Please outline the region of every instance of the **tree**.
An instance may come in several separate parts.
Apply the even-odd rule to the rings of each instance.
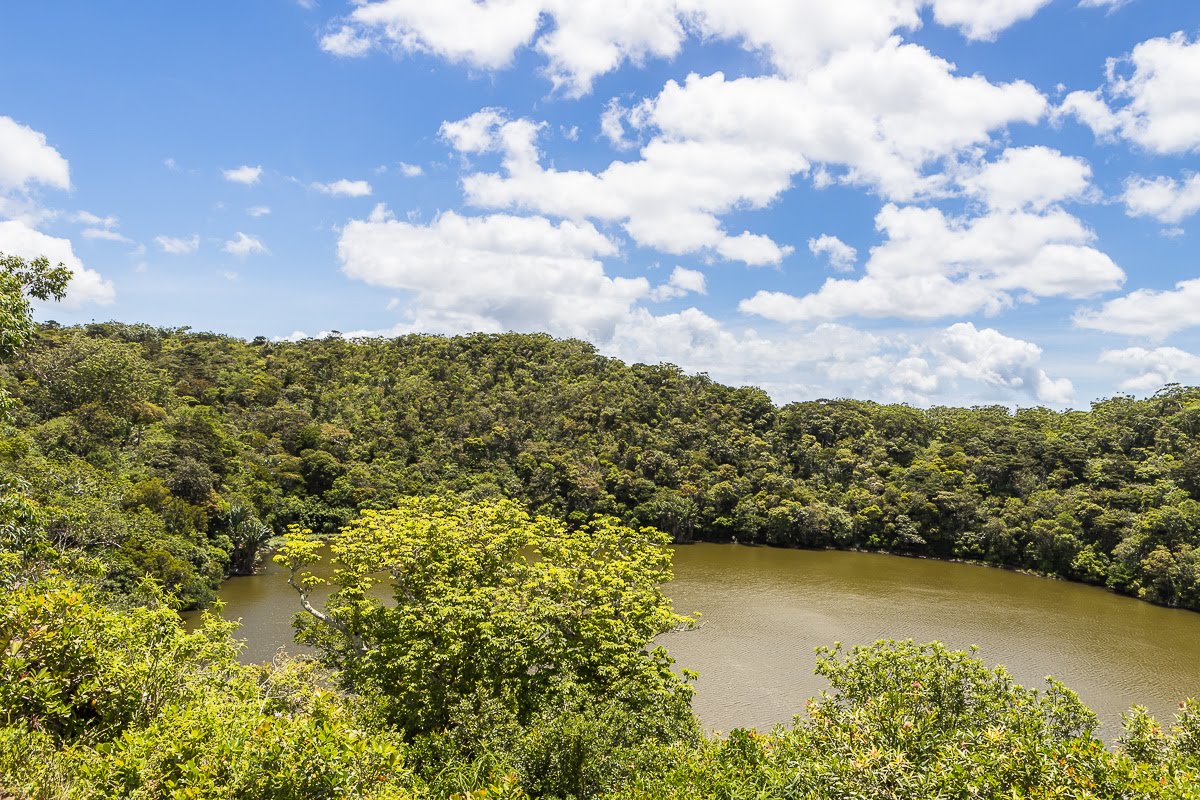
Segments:
[[[30,261],[17,256],[0,254],[0,363],[10,360],[30,342],[34,331],[30,298],[42,300],[61,300],[72,275],[71,271],[61,264],[53,268],[44,256]],[[9,401],[7,394],[0,387],[0,419],[5,414]]]
[[[242,576],[254,574],[262,557],[262,549],[268,545],[273,536],[273,531],[256,517],[253,510],[242,504],[234,504],[230,508],[224,521],[226,534],[230,540],[230,559],[229,574]]]
[[[689,680],[673,674],[666,650],[650,646],[655,635],[691,622],[673,612],[660,586],[671,577],[669,537],[653,528],[627,528],[611,518],[598,518],[575,530],[551,518],[531,516],[516,503],[505,500],[471,504],[437,497],[407,499],[392,511],[368,511],[329,542],[333,592],[321,610],[312,603],[311,590],[327,582],[307,569],[319,561],[322,542],[293,527],[275,561],[287,566],[312,624],[302,626],[301,639],[318,646],[349,688],[380,699],[381,713],[410,739],[427,734],[447,734],[474,757],[480,742],[499,738],[508,747],[526,731],[537,738],[536,720],[548,712],[561,719],[608,720],[600,732],[591,724],[567,725],[556,737],[556,756],[535,759],[570,785],[584,782],[582,774],[623,746],[629,751],[695,735]],[[581,750],[583,757],[564,760],[562,748]],[[385,602],[379,589],[390,584],[390,602]]]

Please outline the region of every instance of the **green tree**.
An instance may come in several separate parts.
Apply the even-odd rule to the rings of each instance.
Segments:
[[[53,268],[45,257],[29,260],[17,256],[0,254],[0,363],[8,361],[29,344],[34,332],[30,299],[47,300],[59,300],[63,298],[72,274],[62,263]],[[6,393],[0,387],[0,420],[5,414],[11,401]]]
[[[385,708],[395,723],[413,735],[440,729],[449,722],[451,710],[461,703],[495,699],[506,703],[519,721],[526,721],[569,683],[605,695],[626,696],[632,701],[659,702],[664,695],[686,707],[691,687],[670,671],[671,661],[663,648],[646,649],[656,635],[691,622],[673,612],[660,586],[671,578],[668,537],[653,528],[632,529],[604,517],[572,531],[555,519],[531,516],[511,500],[469,504],[436,497],[407,499],[393,511],[367,511],[330,542],[334,590],[321,611],[312,604],[309,591],[326,581],[305,570],[319,559],[320,543],[293,528],[275,560],[291,569],[291,579],[314,623],[305,633],[354,686],[371,688],[386,698]],[[374,588],[382,581],[391,582],[391,602],[384,602]]]
[[[651,646],[656,634],[691,623],[672,611],[660,585],[671,578],[669,538],[653,528],[631,529],[610,518],[599,518],[574,530],[554,519],[531,516],[514,502],[504,500],[472,504],[437,497],[405,499],[395,511],[368,511],[329,542],[333,592],[320,610],[313,603],[309,592],[326,581],[306,570],[319,560],[322,543],[293,528],[275,560],[288,567],[312,623],[304,627],[300,638],[318,646],[348,687],[379,698],[383,716],[410,739],[427,734],[447,735],[465,755],[477,756],[498,738],[508,748],[525,751],[536,781],[577,787],[571,794],[592,796],[579,785],[613,778],[599,764],[610,763],[618,752],[628,753],[695,736],[690,683],[673,672],[665,649]],[[545,724],[556,725],[552,753],[546,753]],[[381,597],[380,585],[390,583],[390,602]]]

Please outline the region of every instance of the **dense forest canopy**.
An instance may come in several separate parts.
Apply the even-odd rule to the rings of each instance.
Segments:
[[[599,513],[667,531],[677,541],[708,540],[809,547],[862,548],[990,563],[1101,585],[1158,603],[1200,609],[1200,389],[1169,386],[1147,400],[1117,396],[1079,412],[997,407],[924,409],[843,399],[777,405],[760,389],[728,387],[669,365],[629,365],[600,355],[586,342],[520,334],[281,342],[113,323],[67,328],[48,323],[0,374],[13,403],[12,422],[0,438],[0,466],[43,506],[54,542],[101,555],[114,585],[130,587],[152,575],[190,606],[206,604],[224,574],[252,570],[261,545],[293,524],[331,534],[366,509],[389,509],[404,497],[448,492],[470,500],[509,498],[574,525]]]

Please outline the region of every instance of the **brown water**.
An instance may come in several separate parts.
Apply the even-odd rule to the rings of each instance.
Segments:
[[[1066,682],[1101,717],[1105,738],[1116,738],[1122,713],[1134,704],[1144,704],[1162,720],[1169,722],[1180,698],[1200,695],[1200,613],[1166,609],[1090,587],[982,567],[862,553],[789,550],[731,545],[699,544],[675,547],[675,581],[666,588],[679,613],[702,612],[703,626],[699,630],[663,636],[662,640],[678,663],[701,673],[694,708],[705,726],[725,730],[738,726],[770,727],[802,710],[805,699],[820,692],[825,682],[813,674],[815,647],[839,641],[849,645],[889,638],[941,641],[958,649],[977,644],[987,664],[1004,664],[1025,685],[1041,686],[1047,674]],[[299,605],[282,569],[271,564],[261,576],[231,579],[221,588],[226,617],[241,618],[248,661],[268,660],[281,646],[291,646],[291,620]]]

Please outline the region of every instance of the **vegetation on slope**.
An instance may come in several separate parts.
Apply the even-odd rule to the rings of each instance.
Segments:
[[[127,590],[151,574],[191,607],[206,604],[224,574],[252,569],[261,545],[293,524],[331,534],[365,509],[388,509],[405,497],[447,492],[474,500],[508,498],[575,525],[599,514],[665,530],[677,541],[700,539],[808,547],[863,548],[996,564],[1101,585],[1158,603],[1200,609],[1200,389],[1168,387],[1147,401],[1120,396],[1095,403],[1089,411],[917,408],[850,400],[819,400],[776,407],[759,389],[727,387],[669,366],[630,365],[598,355],[589,344],[537,335],[409,336],[389,340],[272,342],[111,323],[72,328],[44,325],[20,358],[2,369],[2,384],[14,399],[13,424],[0,435],[0,468],[42,505],[54,543],[95,553],[107,563],[110,584]]]

